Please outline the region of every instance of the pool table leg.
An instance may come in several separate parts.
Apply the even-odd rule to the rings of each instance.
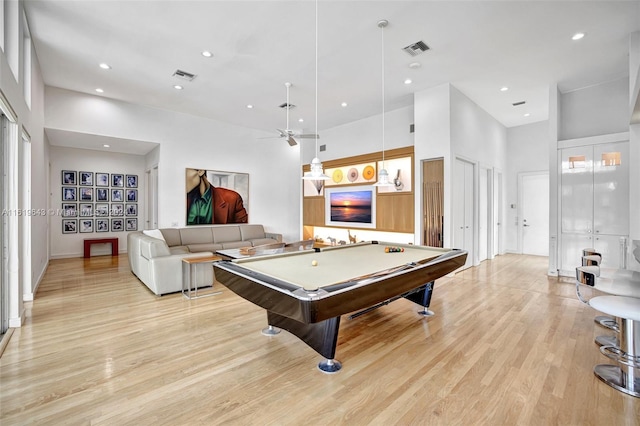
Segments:
[[[296,336],[321,355],[327,358],[317,366],[321,371],[329,373],[336,372],[341,368],[341,363],[334,359],[336,350],[338,333],[340,321],[340,316],[315,323],[303,323],[267,310],[269,326],[283,329],[288,331]]]
[[[420,303],[424,308],[423,310],[418,312],[420,314],[424,316],[432,316],[436,314],[429,309],[431,299],[434,285],[435,285],[435,281],[431,281],[424,286],[424,291],[421,290],[418,294],[422,293],[422,301],[415,303]]]

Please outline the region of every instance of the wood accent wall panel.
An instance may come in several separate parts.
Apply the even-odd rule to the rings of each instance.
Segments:
[[[414,232],[414,193],[399,194],[392,193],[390,194],[378,194],[377,198],[376,213],[376,230],[383,231],[410,233]]]
[[[318,197],[303,197],[303,224],[306,225],[321,226],[325,226],[325,209],[324,196]]]

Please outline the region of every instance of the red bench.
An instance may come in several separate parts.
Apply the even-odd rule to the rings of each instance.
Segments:
[[[91,253],[91,245],[98,244],[111,243],[112,251],[112,256],[118,256],[119,251],[118,250],[118,238],[98,238],[94,239],[84,239],[84,258],[89,258]]]

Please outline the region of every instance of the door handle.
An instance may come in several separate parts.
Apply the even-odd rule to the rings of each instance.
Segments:
[[[523,224],[524,227],[528,227],[531,225],[525,224]]]

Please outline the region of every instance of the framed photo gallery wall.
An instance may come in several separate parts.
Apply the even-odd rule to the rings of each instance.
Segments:
[[[136,231],[138,227],[138,175],[119,173],[111,173],[68,170],[61,170],[62,234],[104,232]]]

